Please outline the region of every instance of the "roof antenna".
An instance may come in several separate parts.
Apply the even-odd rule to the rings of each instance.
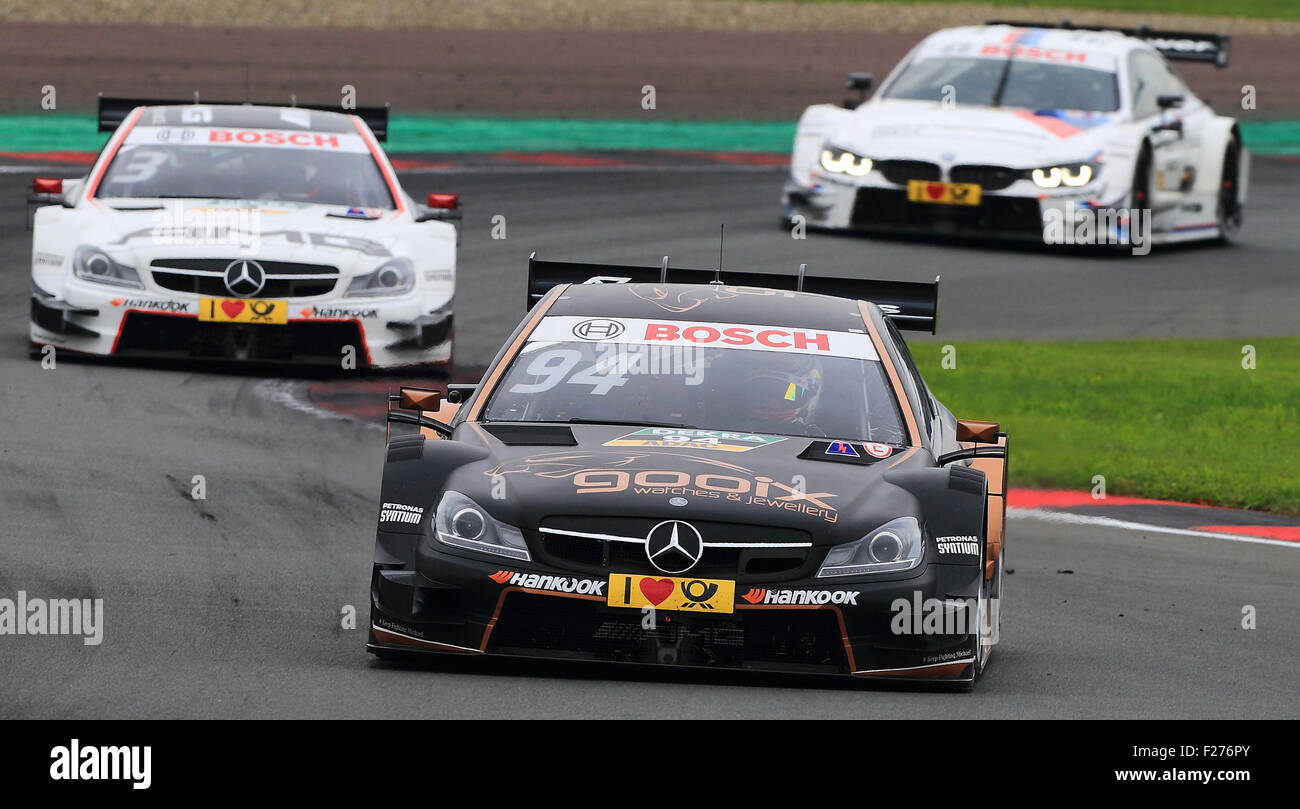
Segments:
[[[717,270],[715,272],[715,278],[710,285],[723,285],[720,275],[723,262],[723,248],[725,237],[725,222],[720,227],[719,259]]]
[[[660,282],[661,285],[666,284],[666,280],[669,263],[669,256],[665,255],[662,259],[661,267]]]
[[[292,93],[291,94],[291,101],[290,106],[294,108],[296,108],[296,94]]]
[[[197,106],[200,102],[200,96],[199,91],[195,90],[193,94],[194,96],[194,102]]]
[[[798,270],[796,291],[802,292],[807,265],[806,263],[801,263]]]

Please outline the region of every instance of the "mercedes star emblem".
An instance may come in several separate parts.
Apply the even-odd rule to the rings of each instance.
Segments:
[[[704,544],[699,531],[689,523],[677,520],[667,520],[658,524],[651,529],[646,538],[646,553],[649,560],[656,569],[669,574],[683,573],[694,567],[701,558]]]
[[[258,262],[244,259],[240,259],[231,262],[225,269],[224,274],[225,285],[231,294],[241,297],[249,297],[257,294],[263,289],[266,278],[266,274],[263,268]]]

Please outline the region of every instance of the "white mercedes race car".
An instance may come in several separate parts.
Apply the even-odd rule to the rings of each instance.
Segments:
[[[401,187],[379,143],[387,128],[386,108],[334,111],[320,108],[100,99],[99,129],[114,132],[84,178],[36,178],[28,199],[34,210],[30,339],[36,357],[48,346],[96,355],[146,355],[322,364],[345,368],[451,364],[457,226],[445,220],[460,218],[459,199],[453,194],[430,194],[426,206],[417,205]]]
[[[895,67],[869,101],[809,106],[799,122],[783,203],[785,223],[832,230],[974,235],[1064,243],[1144,244],[1209,239],[1232,240],[1241,226],[1249,162],[1234,118],[1217,115],[1188,89],[1165,61],[1175,59],[1227,65],[1229,37],[1208,34],[991,22],[987,25],[942,30],[925,38]],[[850,74],[848,87],[865,94],[872,82],[870,74]]]

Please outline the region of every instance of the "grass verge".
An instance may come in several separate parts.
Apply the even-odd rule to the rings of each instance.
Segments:
[[[1010,435],[1012,484],[1089,490],[1094,475],[1105,475],[1107,492],[1300,515],[1300,454],[1295,450],[1300,433],[1300,337],[1248,339],[1075,342],[974,342],[954,344],[956,368],[942,369],[942,343],[921,343],[914,346],[918,366],[936,394],[957,416],[998,420]],[[1243,369],[1244,345],[1254,346],[1256,369]]]

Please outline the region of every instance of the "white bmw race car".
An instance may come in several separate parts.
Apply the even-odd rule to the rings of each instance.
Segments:
[[[941,30],[925,38],[895,67],[869,101],[809,106],[799,122],[783,203],[785,222],[832,230],[973,235],[1063,243],[1157,243],[1209,239],[1232,240],[1241,226],[1249,162],[1234,118],[1217,115],[1188,89],[1166,62],[1174,59],[1227,65],[1228,36],[1146,29],[1124,30],[993,22],[987,25]],[[848,87],[865,94],[872,82],[870,74],[850,74]]]
[[[99,126],[113,133],[86,176],[78,179],[35,178],[28,200],[34,207],[30,338],[37,356],[48,346],[90,354],[196,357],[331,365],[346,368],[451,364],[457,232],[452,220],[460,217],[457,195],[431,193],[425,206],[417,205],[398,183],[392,164],[378,144],[388,128],[386,108],[337,111],[320,108],[162,102],[100,98]]]

